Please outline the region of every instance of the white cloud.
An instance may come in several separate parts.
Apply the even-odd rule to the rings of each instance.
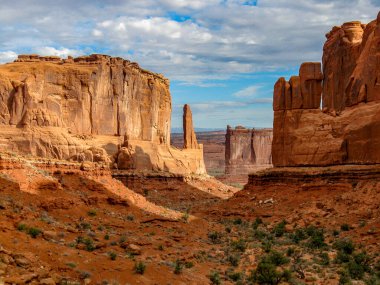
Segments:
[[[258,91],[261,87],[262,86],[254,85],[245,88],[239,91],[234,93],[233,96],[240,98],[254,97],[255,96],[258,94]]]
[[[5,63],[13,61],[17,58],[17,54],[15,52],[11,51],[7,51],[1,52],[0,50],[0,63]]]
[[[70,49],[66,48],[63,48],[57,49],[53,47],[46,46],[46,47],[37,48],[36,51],[41,55],[49,55],[58,56],[62,58],[66,58],[70,55],[71,56],[76,56],[80,55],[80,52],[77,50]]]

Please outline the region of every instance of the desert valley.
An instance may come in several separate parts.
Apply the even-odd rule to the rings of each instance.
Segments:
[[[120,57],[98,54],[64,58],[49,55],[21,54],[13,61],[0,65],[0,284],[237,284],[380,284],[380,82],[380,13],[378,18],[368,23],[353,21],[332,27],[324,42],[322,62],[305,62],[300,65],[298,74],[287,79],[283,77],[273,82],[273,128],[251,128],[227,125],[223,130],[195,132],[195,116],[191,104],[181,105],[183,133],[171,133],[173,105],[169,77],[143,69],[139,64]]]

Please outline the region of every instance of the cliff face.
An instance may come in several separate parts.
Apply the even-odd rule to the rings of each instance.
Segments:
[[[73,134],[114,135],[127,135],[131,138],[157,142],[170,142],[170,125],[171,103],[168,80],[159,75],[145,71],[136,64],[122,59],[101,55],[92,55],[86,57],[64,60],[53,57],[21,56],[13,63],[0,66],[0,92],[1,124],[22,127],[34,126],[43,127],[47,126],[68,128]]]
[[[101,162],[121,167],[125,169],[143,171],[165,171],[187,175],[194,173],[205,174],[202,148],[186,151],[174,150],[170,147],[171,99],[168,80],[161,75],[144,70],[135,63],[119,58],[102,55],[92,55],[75,58],[61,59],[57,57],[43,57],[36,55],[21,55],[15,62],[0,66],[0,151],[9,151],[48,158]],[[119,163],[117,155],[126,139],[131,149],[122,154]]]
[[[313,165],[319,166],[341,164],[369,164],[380,163],[380,152],[378,151],[380,144],[380,87],[379,83],[380,57],[379,49],[380,43],[380,16],[377,20],[365,25],[358,22],[345,23],[340,27],[334,27],[331,32],[327,34],[327,40],[324,47],[323,62],[323,76],[320,63],[305,63],[301,65],[299,77],[292,77],[288,83],[281,77],[274,87],[274,134],[272,150],[273,156],[273,165],[278,166],[290,166]],[[320,107],[322,95],[322,108]]]
[[[28,136],[33,128],[36,142],[46,136],[42,133],[50,129],[53,134],[44,140],[45,145],[55,138],[61,143],[49,143],[56,146],[67,144],[68,148],[48,149],[41,145],[36,149],[30,146],[30,153],[49,157],[64,158],[70,157],[81,149],[79,141],[77,150],[69,148],[76,144],[74,135],[95,135],[118,136],[128,135],[132,139],[170,144],[171,100],[168,80],[162,76],[143,70],[136,64],[120,58],[114,58],[103,55],[94,55],[65,60],[55,57],[40,57],[36,55],[25,55],[18,58],[16,62],[0,66],[0,124],[9,131],[24,132]],[[10,141],[11,149],[22,150],[26,151],[27,143],[34,140],[29,138],[22,142]],[[54,127],[62,129],[58,132],[54,132]]]
[[[225,163],[225,170],[226,174],[247,174],[256,170],[271,167],[271,154],[272,134],[272,130],[266,129],[262,130],[248,129],[241,127],[237,127],[233,129],[228,125],[226,134]]]

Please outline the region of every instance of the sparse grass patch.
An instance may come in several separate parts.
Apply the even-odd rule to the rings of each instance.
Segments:
[[[134,271],[135,273],[143,275],[144,274],[146,270],[146,266],[144,262],[140,261],[136,263],[135,262]]]

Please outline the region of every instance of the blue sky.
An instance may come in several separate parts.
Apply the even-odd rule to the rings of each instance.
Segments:
[[[273,115],[271,104],[273,85],[279,76],[289,77],[298,73],[298,66],[304,61],[320,61],[325,35],[334,25],[353,20],[360,20],[365,23],[375,19],[380,7],[380,0],[163,0],[30,0],[27,5],[21,0],[0,0],[0,62],[12,61],[20,53],[38,53],[42,55],[75,56],[93,53],[103,53],[136,61],[144,68],[163,74],[170,79],[173,102],[172,127],[182,127],[182,104],[189,103],[192,107],[195,126],[199,128],[225,128],[227,124],[254,127],[271,127]]]

